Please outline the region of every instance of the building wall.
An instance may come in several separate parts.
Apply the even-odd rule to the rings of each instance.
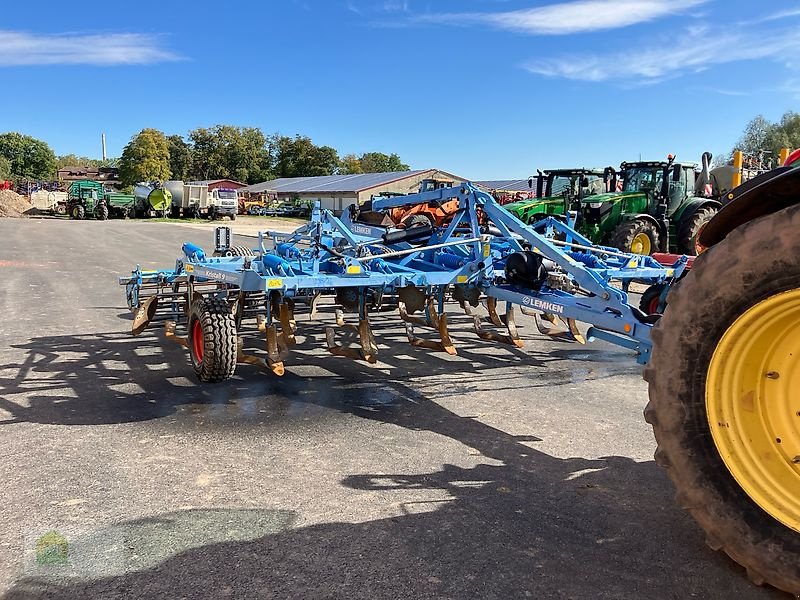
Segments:
[[[385,192],[408,194],[418,192],[422,180],[432,178],[442,180],[449,180],[460,184],[464,180],[441,171],[431,171],[408,177],[395,182],[359,192],[319,193],[312,192],[306,193],[290,193],[278,192],[278,200],[290,200],[298,197],[304,201],[312,201],[320,200],[322,207],[334,211],[338,216],[349,206],[357,202],[362,204],[373,197]]]

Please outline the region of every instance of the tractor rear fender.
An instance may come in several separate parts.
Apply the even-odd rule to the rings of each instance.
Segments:
[[[641,220],[646,221],[652,223],[655,227],[660,228],[660,224],[656,218],[648,214],[643,213],[641,214],[627,213],[622,215],[620,222],[617,226],[618,227],[625,223],[632,221]]]
[[[704,247],[709,247],[722,241],[731,231],[748,222],[800,203],[800,168],[781,167],[750,180],[734,190],[726,197],[728,201],[701,232],[699,241]]]
[[[684,204],[670,219],[674,222],[679,223],[688,218],[689,218],[699,210],[705,208],[712,208],[718,210],[722,207],[722,204],[718,201],[706,198],[697,198]]]

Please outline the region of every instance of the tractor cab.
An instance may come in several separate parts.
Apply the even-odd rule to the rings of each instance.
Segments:
[[[429,179],[425,179],[420,182],[419,193],[427,192],[445,188],[450,188],[454,187],[455,181],[449,180],[431,178]]]
[[[566,169],[547,171],[545,179],[539,178],[540,189],[544,185],[544,190],[537,190],[537,197],[551,197],[562,196],[570,202],[579,201],[586,197],[606,192],[606,183],[604,179],[604,171],[599,169],[581,169]]]
[[[622,191],[626,193],[643,192],[649,200],[647,213],[655,215],[658,211],[659,205],[666,205],[666,214],[674,214],[694,191],[697,163],[676,163],[671,159],[667,161],[660,161],[625,163],[621,164],[622,178]]]

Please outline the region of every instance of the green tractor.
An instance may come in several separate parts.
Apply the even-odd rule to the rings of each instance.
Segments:
[[[78,220],[93,216],[95,218],[99,220],[106,220],[109,215],[109,210],[105,198],[103,187],[99,182],[88,180],[82,180],[71,183],[68,189],[67,204],[67,213],[74,219]]]
[[[596,169],[577,168],[571,169],[550,170],[543,174],[540,170],[537,180],[536,198],[517,201],[504,205],[505,209],[527,224],[531,224],[547,216],[565,216],[569,210],[574,210],[586,198],[605,192],[608,178],[608,170]],[[533,177],[529,181],[529,186],[533,188]]]
[[[704,250],[699,241],[699,234],[721,207],[720,201],[704,196],[704,182],[709,179],[704,170],[702,177],[697,178],[696,163],[677,163],[671,155],[667,161],[633,162],[621,164],[622,191],[598,195],[581,203],[578,219],[578,231],[595,242],[612,246],[626,252],[649,255],[657,251],[696,255]],[[611,173],[610,189],[617,189],[617,173]],[[709,160],[703,160],[705,170]]]
[[[118,192],[107,192],[101,183],[93,180],[78,180],[69,185],[67,199],[67,213],[74,219],[81,219],[93,217],[99,220],[105,220],[110,217],[126,218],[132,215],[135,201],[134,196]]]

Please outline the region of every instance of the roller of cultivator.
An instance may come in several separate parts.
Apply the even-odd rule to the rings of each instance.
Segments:
[[[666,268],[647,256],[629,254],[594,245],[567,224],[551,217],[529,227],[499,206],[491,196],[468,184],[405,196],[373,199],[373,211],[424,203],[432,206],[458,199],[458,209],[445,227],[422,226],[399,230],[364,225],[315,207],[310,222],[291,234],[261,233],[255,251],[232,246],[230,228],[217,228],[213,256],[186,242],[173,270],[149,271],[135,270],[119,282],[126,287],[128,306],[134,311],[133,334],[138,336],[152,323],[163,323],[167,337],[187,347],[196,373],[202,381],[221,381],[232,376],[237,363],[260,365],[281,376],[289,350],[295,343],[298,309],[313,319],[319,316],[319,301],[333,302],[336,324],[326,327],[326,343],[331,354],[374,363],[379,350],[370,323],[370,312],[397,310],[413,346],[454,354],[458,352],[448,329],[446,310],[454,299],[473,320],[476,333],[481,339],[523,347],[515,322],[514,306],[536,316],[541,332],[578,341],[601,339],[634,350],[643,364],[650,358],[652,318],[628,304],[627,286],[634,280],[652,284],[672,282],[682,274],[685,258]],[[244,353],[240,331],[252,321],[266,337],[266,359]],[[337,344],[336,329],[353,331],[359,338],[358,349]],[[484,302],[493,328],[472,310]],[[415,326],[431,329],[433,336],[418,337]],[[357,325],[345,322],[345,313],[357,315]],[[590,325],[585,335],[580,332],[578,321]],[[499,302],[505,302],[505,315],[496,310]],[[557,331],[560,320],[567,328]]]

